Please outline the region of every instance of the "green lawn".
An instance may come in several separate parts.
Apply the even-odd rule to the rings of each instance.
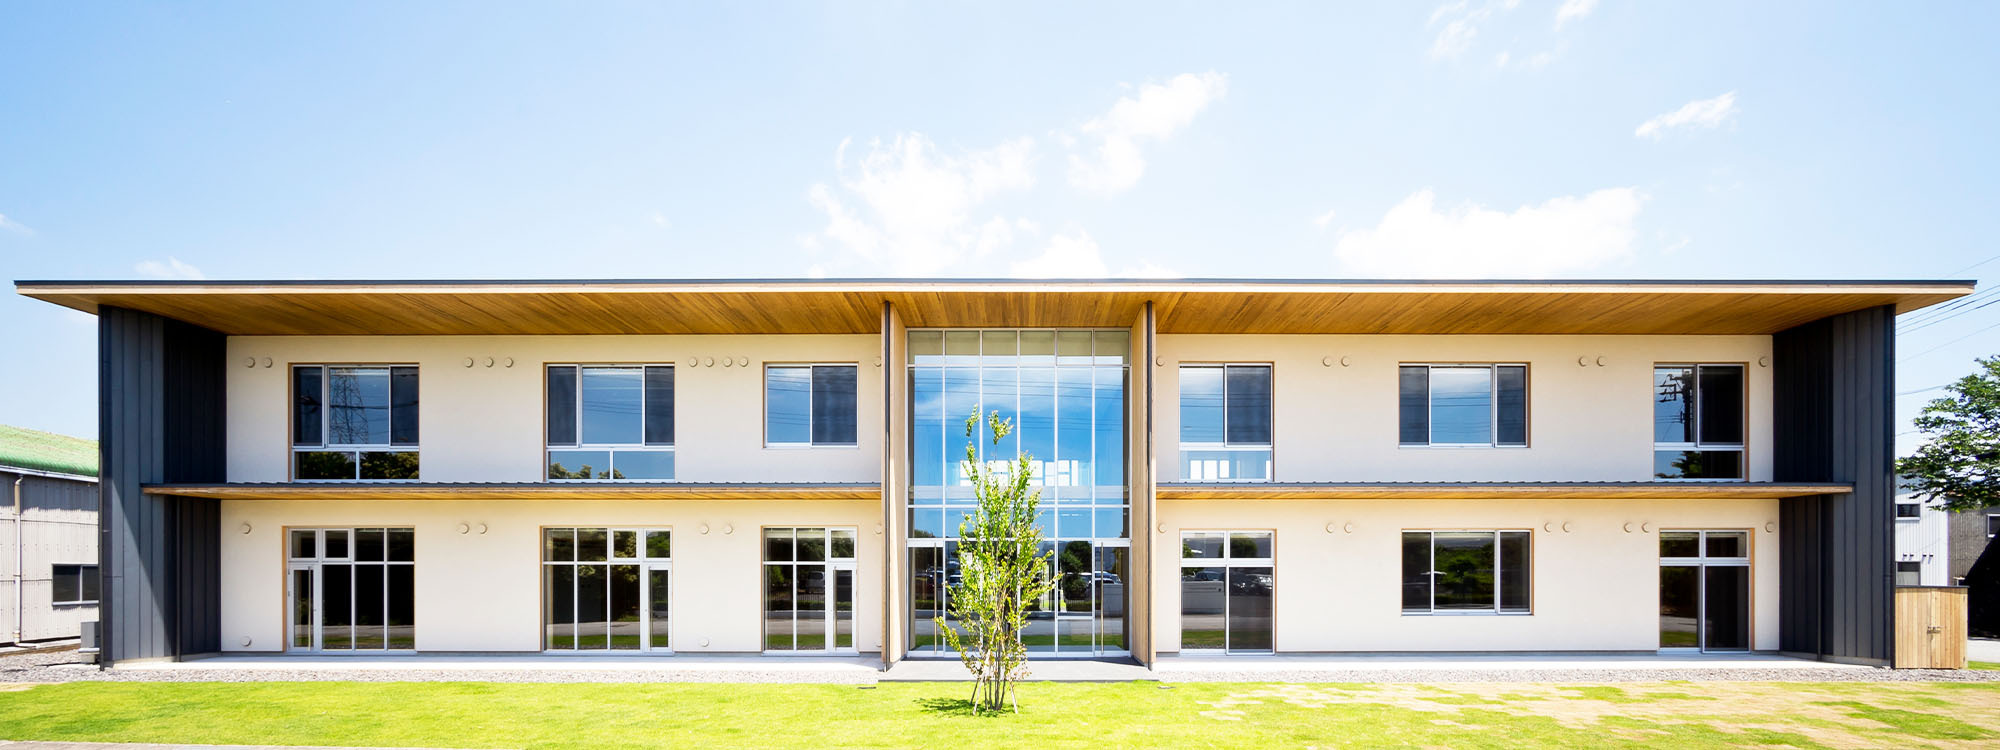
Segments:
[[[2000,663],[1992,662],[1968,661],[1967,669],[1982,670],[2000,670]]]
[[[2000,683],[1658,683],[1597,686],[1489,683],[1424,685],[1112,684],[1030,684],[1023,689],[1023,714],[973,717],[966,711],[961,684],[885,684],[878,686],[697,684],[289,683],[88,683],[41,686],[0,693],[0,739],[232,744],[252,743],[490,748],[733,747],[1229,747],[1676,748],[1751,746],[1992,748],[2000,736]]]

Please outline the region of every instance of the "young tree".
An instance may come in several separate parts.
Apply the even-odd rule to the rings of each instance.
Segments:
[[[2000,356],[1976,360],[1982,370],[1944,387],[1949,395],[1931,401],[1913,421],[1927,439],[1914,455],[1897,460],[1897,473],[1909,478],[1913,494],[1923,499],[1942,499],[1941,507],[1950,511],[1968,511],[2000,504]]]
[[[1052,590],[1051,554],[1041,552],[1041,529],[1036,525],[1040,491],[1031,487],[1031,457],[1021,453],[1011,462],[997,461],[985,465],[977,459],[977,443],[969,443],[962,464],[964,475],[971,480],[977,501],[976,511],[959,526],[959,580],[948,587],[948,612],[959,620],[957,627],[941,616],[935,620],[948,645],[958,652],[974,679],[971,701],[974,710],[1001,710],[1009,706],[1019,713],[1013,690],[1028,674],[1021,634],[1026,625],[1029,605]],[[994,446],[1011,432],[1011,422],[1000,418],[997,410],[986,419]],[[975,412],[966,420],[966,436],[975,438],[981,415]]]

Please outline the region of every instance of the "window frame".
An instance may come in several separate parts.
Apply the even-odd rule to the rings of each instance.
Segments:
[[[819,361],[798,362],[765,362],[761,375],[762,431],[764,449],[794,450],[809,449],[860,449],[861,439],[859,394],[861,390],[859,362]],[[811,386],[813,369],[819,367],[847,367],[855,370],[855,440],[848,443],[821,443],[812,441],[812,420],[814,413],[814,391]],[[770,371],[775,368],[807,369],[807,442],[772,442],[770,435]]]
[[[675,430],[674,441],[662,444],[646,443],[644,435],[647,400],[644,378],[646,368],[661,367],[671,369],[677,368],[674,362],[601,362],[543,362],[542,404],[543,424],[542,430],[543,456],[540,472],[543,481],[553,483],[638,483],[678,481],[679,471],[677,450],[678,436],[678,408],[673,416]],[[640,373],[640,441],[636,443],[591,443],[583,441],[583,371],[588,368],[637,369]],[[661,453],[670,454],[675,462],[672,479],[571,478],[549,478],[550,454],[559,451],[601,451],[607,454],[606,472],[615,471],[616,455],[619,451]],[[551,444],[548,439],[548,403],[549,369],[556,367],[576,367],[572,422],[576,443]],[[678,370],[671,375],[674,379],[674,401],[678,401],[679,393]]]
[[[1995,523],[2000,520],[2000,514],[1987,514],[1986,538],[1992,539],[2000,535],[2000,523]]]
[[[1192,442],[1177,440],[1177,449],[1181,455],[1178,461],[1180,480],[1222,483],[1269,483],[1275,481],[1276,467],[1275,439],[1277,411],[1275,407],[1276,395],[1276,362],[1261,362],[1239,361],[1179,362],[1176,371],[1177,402],[1185,398],[1185,371],[1192,368],[1221,370],[1223,374],[1223,429],[1221,442]],[[1263,368],[1269,373],[1265,406],[1270,433],[1268,440],[1262,443],[1233,442],[1228,439],[1228,370],[1238,368]],[[1189,476],[1189,465],[1184,455],[1191,450],[1236,453],[1255,453],[1261,450],[1267,454],[1266,477],[1194,478]],[[1184,421],[1179,427],[1184,434],[1186,427]]]
[[[1277,528],[1210,528],[1181,528],[1176,538],[1182,549],[1176,557],[1179,563],[1174,570],[1177,585],[1182,571],[1188,568],[1222,568],[1227,581],[1227,571],[1234,568],[1268,568],[1271,572],[1271,598],[1274,608],[1277,572],[1275,562]],[[1224,601],[1224,649],[1188,649],[1183,641],[1180,654],[1206,655],[1275,654],[1279,621],[1274,617],[1268,627],[1273,648],[1261,649],[1232,649],[1227,646],[1231,631],[1228,619],[1231,602],[1225,590]],[[1188,557],[1186,553],[1188,537],[1197,535],[1217,535],[1221,536],[1223,556],[1216,558]],[[1264,535],[1268,539],[1271,555],[1263,557],[1238,557],[1234,555],[1232,542],[1236,535]],[[1177,632],[1185,634],[1184,611],[1175,613]]]
[[[1401,449],[1444,449],[1448,450],[1527,449],[1532,446],[1532,364],[1524,361],[1454,362],[1419,361],[1415,362],[1398,362],[1397,367],[1398,412],[1397,447]],[[1427,371],[1439,368],[1483,368],[1489,371],[1489,438],[1487,443],[1437,443],[1433,438],[1435,422],[1428,418],[1434,407],[1434,382],[1427,373],[1425,387],[1426,443],[1403,443],[1400,434],[1400,421],[1401,369],[1407,367],[1424,367]],[[1502,443],[1498,440],[1500,400],[1500,388],[1498,370],[1502,367],[1522,367],[1523,439],[1520,443]]]
[[[423,378],[421,365],[414,362],[382,362],[366,363],[344,362],[289,362],[287,366],[287,442],[290,455],[287,470],[291,481],[306,483],[409,483],[421,481],[422,423],[420,418],[417,425],[418,439],[415,443],[398,445],[394,441],[394,372],[398,367],[417,370],[419,393],[417,409],[420,417],[422,406],[421,385]],[[334,443],[329,440],[331,403],[330,396],[331,379],[328,372],[333,369],[380,369],[388,371],[390,379],[390,395],[387,420],[390,426],[389,442],[383,444],[361,443]],[[302,444],[296,441],[298,407],[297,372],[304,368],[317,368],[320,372],[318,443]],[[365,479],[360,477],[362,455],[367,453],[413,453],[418,455],[417,476],[405,479]],[[356,473],[353,478],[327,479],[307,479],[299,477],[299,456],[305,453],[344,453],[352,455]]]
[[[1488,617],[1493,616],[1518,617],[1533,616],[1535,612],[1534,602],[1537,588],[1534,584],[1535,554],[1534,529],[1524,528],[1485,528],[1463,529],[1448,528],[1400,529],[1397,538],[1397,556],[1401,558],[1404,535],[1419,533],[1428,534],[1430,538],[1428,579],[1430,598],[1429,609],[1414,610],[1400,604],[1400,615],[1409,617],[1460,616]],[[1440,533],[1475,534],[1492,534],[1494,553],[1493,609],[1489,610],[1473,609],[1437,609],[1436,535]],[[1521,610],[1506,610],[1501,593],[1506,575],[1501,563],[1504,553],[1501,537],[1503,533],[1525,533],[1528,544],[1527,567],[1528,587],[1526,608]],[[1407,578],[1405,573],[1399,580]]]
[[[70,606],[93,606],[99,604],[102,595],[101,580],[98,573],[100,564],[94,562],[87,563],[51,563],[51,605],[59,607]],[[56,589],[55,581],[64,576],[63,568],[75,568],[77,599],[58,599],[53,595]],[[87,588],[84,582],[90,579],[97,579],[98,596],[85,598]]]
[[[1920,521],[1923,507],[1921,503],[1915,502],[1903,502],[1899,501],[1894,503],[1895,519],[1900,522],[1905,521]],[[1903,511],[1907,508],[1913,510],[1906,515]]]
[[[680,584],[674,564],[675,527],[671,525],[555,525],[541,525],[537,530],[537,584],[540,590],[539,608],[541,654],[593,657],[673,654],[671,624],[679,611],[677,593]],[[605,566],[608,572],[611,566],[633,566],[638,568],[643,580],[640,597],[642,639],[640,648],[618,649],[608,640],[604,649],[585,649],[580,646],[581,637],[574,629],[582,623],[576,579],[576,568],[589,565]],[[571,576],[570,605],[573,648],[553,647],[551,628],[558,623],[549,622],[555,592],[551,590],[549,572],[552,567],[567,568]],[[652,645],[650,641],[653,618],[649,610],[651,573],[664,570],[668,578],[669,628],[666,645]],[[583,530],[600,530],[605,532],[606,551],[603,560],[584,560],[579,538]],[[550,531],[571,531],[571,556],[569,560],[552,560],[549,553]],[[617,554],[616,535],[621,532],[637,534],[636,556],[623,558]],[[652,534],[663,534],[668,540],[668,554],[660,557],[649,554],[649,539]],[[606,602],[609,609],[610,597],[607,589]]]
[[[1669,361],[1653,363],[1653,381],[1649,389],[1649,398],[1657,404],[1658,392],[1658,371],[1663,368],[1693,368],[1695,395],[1691,407],[1696,420],[1694,427],[1695,442],[1661,442],[1654,439],[1652,451],[1655,456],[1663,451],[1700,452],[1736,452],[1738,456],[1739,477],[1666,477],[1652,476],[1650,481],[1671,482],[1747,482],[1749,472],[1749,414],[1750,368],[1746,362],[1703,362]],[[1743,439],[1736,443],[1710,443],[1701,441],[1701,417],[1704,390],[1701,385],[1701,369],[1705,367],[1733,367],[1740,372],[1741,391],[1738,402],[1741,406],[1738,416],[1739,432]]]

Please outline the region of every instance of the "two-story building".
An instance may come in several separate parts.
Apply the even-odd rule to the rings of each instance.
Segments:
[[[1765,651],[1877,664],[1890,659],[1894,567],[1891,444],[1895,315],[1970,293],[1971,282],[1564,281],[1560,282],[1250,281],[741,280],[737,281],[19,282],[20,293],[100,316],[105,655],[114,662],[222,653],[879,654],[883,661],[945,656],[934,619],[948,612],[959,526],[973,503],[961,460],[1029,457],[1058,588],[1038,606],[1026,642],[1036,657],[1395,651]],[[1016,426],[1000,444],[966,435],[966,417],[997,412]]]

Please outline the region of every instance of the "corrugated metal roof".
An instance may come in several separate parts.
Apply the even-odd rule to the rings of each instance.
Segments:
[[[99,450],[97,441],[7,425],[0,425],[0,467],[11,467],[38,471],[94,477],[98,475],[99,463]]]

